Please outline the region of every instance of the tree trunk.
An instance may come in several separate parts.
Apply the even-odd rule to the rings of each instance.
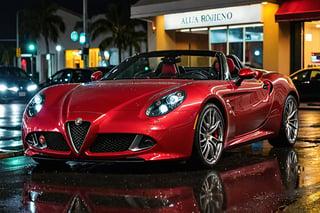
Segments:
[[[121,63],[122,57],[121,58],[122,49],[120,48],[118,48],[118,53],[119,51],[118,55],[119,65]]]
[[[49,65],[48,60],[44,60],[43,63],[46,63],[45,66],[41,66],[47,68],[44,70],[39,71],[41,72],[41,76],[40,74],[41,77],[40,82],[42,82],[46,81],[49,77],[48,75],[49,71]],[[45,59],[47,56],[48,53],[49,55],[49,42],[48,37],[45,37],[46,52]]]

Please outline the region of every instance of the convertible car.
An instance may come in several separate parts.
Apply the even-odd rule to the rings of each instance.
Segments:
[[[138,54],[127,59],[114,68],[104,76],[99,71],[92,74],[92,82],[53,86],[39,91],[28,104],[23,116],[22,129],[23,146],[26,154],[41,163],[47,163],[53,160],[70,161],[152,161],[175,160],[190,162],[196,166],[213,167],[218,163],[224,150],[242,144],[266,139],[274,146],[294,146],[298,132],[298,110],[299,98],[296,88],[289,77],[276,72],[246,68],[233,56],[227,56],[220,52],[196,50],[172,50],[170,51],[157,51]]]

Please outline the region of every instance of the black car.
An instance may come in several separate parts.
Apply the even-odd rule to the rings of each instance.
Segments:
[[[1,67],[0,68],[0,102],[2,102],[14,100],[23,100],[28,101],[38,90],[38,85],[34,82],[33,82],[28,74],[22,69],[17,67],[3,66]]]
[[[301,101],[320,101],[320,92],[319,94],[320,88],[320,67],[312,67],[314,68],[309,68],[301,69],[290,75],[290,76],[298,91],[300,96]]]
[[[104,75],[110,72],[115,66],[116,65],[110,65],[108,66],[107,66],[103,67],[105,66],[95,67],[90,67],[89,69],[93,70],[94,72],[99,71],[101,71],[103,74]]]
[[[68,68],[60,70],[56,73],[49,79],[45,82],[39,85],[42,88],[58,84],[78,83],[88,82],[91,81],[91,75],[92,75],[94,71],[89,69],[85,69],[77,68],[78,69],[72,68]]]

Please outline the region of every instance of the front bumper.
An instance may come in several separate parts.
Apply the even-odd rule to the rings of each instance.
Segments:
[[[29,100],[34,96],[35,92],[29,92],[25,90],[14,91],[10,91],[9,90],[5,91],[0,91],[0,100],[4,101],[21,100]]]
[[[31,156],[51,159],[76,160],[127,160],[138,159],[144,161],[179,159],[185,159],[190,157],[192,150],[194,131],[193,127],[195,122],[196,112],[184,111],[186,112],[173,112],[168,116],[161,118],[141,118],[140,113],[119,111],[109,115],[105,115],[90,113],[69,113],[68,115],[57,117],[57,113],[51,112],[30,118],[24,115],[22,127],[22,134],[25,154]],[[76,120],[80,118],[84,121],[83,124],[89,124],[82,129],[76,125]]]

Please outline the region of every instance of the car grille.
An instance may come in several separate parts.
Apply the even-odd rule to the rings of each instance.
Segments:
[[[39,137],[42,136],[45,138],[46,148],[51,150],[60,151],[70,151],[70,149],[62,134],[57,132],[34,132],[27,135],[26,140],[29,143],[34,145],[35,144],[39,144]]]
[[[90,151],[94,153],[100,153],[115,152],[119,152],[128,150],[134,139],[136,135],[134,134],[99,134],[96,139],[93,143],[90,148]]]
[[[73,121],[71,122],[67,122],[67,127],[69,135],[70,140],[76,152],[79,153],[80,150],[86,137],[89,130],[91,124],[87,121],[83,121],[80,125],[78,125]]]

